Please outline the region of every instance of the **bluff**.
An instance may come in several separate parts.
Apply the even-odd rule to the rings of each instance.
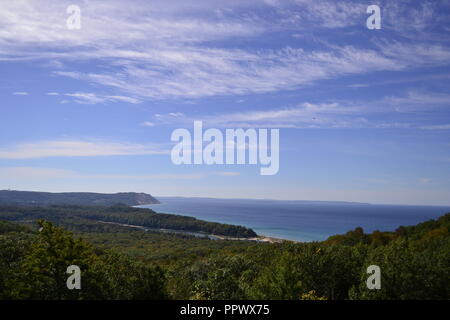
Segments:
[[[61,193],[39,192],[7,190],[0,190],[0,204],[34,205],[104,205],[108,206],[120,203],[130,206],[139,205],[156,204],[160,202],[149,194],[143,193],[136,193],[132,192],[122,193],[108,194],[84,192],[71,192]]]

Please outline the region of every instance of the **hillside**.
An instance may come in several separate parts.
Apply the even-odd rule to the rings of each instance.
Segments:
[[[0,219],[15,221],[35,221],[39,219],[44,219],[52,222],[69,229],[81,230],[104,229],[104,222],[119,224],[139,226],[150,229],[166,229],[187,232],[197,232],[205,234],[211,234],[223,236],[248,238],[258,236],[253,230],[245,227],[204,221],[192,217],[170,214],[165,214],[157,213],[150,209],[138,208],[130,207],[122,204],[118,204],[113,206],[83,206],[73,205],[31,206],[0,206]]]
[[[103,299],[107,300],[142,299],[240,299],[313,300],[317,299],[396,300],[448,300],[450,296],[448,281],[450,274],[450,214],[413,226],[400,227],[394,232],[375,232],[367,235],[359,228],[346,234],[334,236],[323,242],[299,243],[262,243],[246,241],[212,240],[180,234],[150,232],[118,225],[98,223],[96,219],[120,220],[135,217],[142,222],[174,222],[182,217],[168,215],[166,221],[150,210],[116,206],[110,208],[68,207],[11,207],[0,207],[0,299]],[[83,271],[83,290],[66,290],[67,265],[78,265]],[[370,290],[367,286],[367,268],[372,265],[379,266],[381,271],[381,290]],[[52,219],[55,224],[41,220],[36,224],[38,218]]]
[[[138,205],[156,204],[160,202],[149,194],[128,192],[124,193],[107,194],[97,193],[80,192],[60,193],[40,192],[20,191],[0,190],[0,204],[34,205],[59,205],[63,204],[68,205],[112,205],[120,203],[131,206]]]
[[[441,237],[449,237],[450,233],[450,212],[436,219],[432,219],[412,226],[400,226],[393,232],[383,232],[377,230],[368,234],[360,227],[350,231],[342,235],[334,235],[329,237],[324,243],[329,244],[356,245],[360,243],[372,245],[385,245],[398,239],[417,240],[415,241],[428,240]]]

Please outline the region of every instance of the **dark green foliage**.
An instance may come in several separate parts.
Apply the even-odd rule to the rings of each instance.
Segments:
[[[24,297],[30,299],[77,299],[89,296],[90,283],[93,276],[92,270],[98,262],[98,259],[94,253],[91,245],[83,240],[73,238],[71,234],[61,228],[55,227],[51,223],[41,220],[39,224],[40,229],[35,240],[30,247],[25,258],[22,266],[23,270],[23,281],[25,285],[23,292]],[[66,270],[69,265],[78,265],[82,271],[83,281],[88,283],[87,290],[68,290],[66,283],[67,275]]]
[[[34,239],[34,235],[26,232],[13,232],[0,235],[0,299],[19,299],[24,298],[23,291],[26,284],[23,272],[23,266],[25,258],[30,248],[31,244]],[[17,225],[18,228],[22,227]]]
[[[11,232],[32,232],[32,230],[31,229],[24,226],[13,223],[8,221],[0,220],[0,234],[3,234]]]
[[[424,240],[433,238],[446,237],[450,236],[450,212],[436,220],[431,220],[412,226],[401,226],[394,232],[385,232],[375,231],[370,234],[365,234],[362,228],[358,228],[343,235],[335,235],[328,238],[324,243],[332,244],[354,245],[360,243],[378,245],[385,245],[392,241],[401,238],[411,240]]]
[[[92,245],[81,239],[74,238],[71,233],[46,221],[39,221],[40,230],[35,236],[27,233],[10,233],[0,236],[0,250],[1,258],[0,269],[1,273],[0,282],[0,299],[37,299],[41,300],[80,299],[163,299],[167,297],[165,289],[165,276],[163,270],[157,266],[148,265],[117,253],[109,253],[99,256],[95,253]],[[67,266],[76,265],[81,269],[81,290],[68,290],[66,283],[68,277]]]
[[[164,272],[160,267],[146,264],[114,251],[110,251],[101,256],[101,262],[95,266],[95,271],[98,275],[95,285],[101,288],[91,296],[94,299],[131,300],[144,300],[167,299],[166,288],[166,281]]]
[[[66,205],[64,206],[34,207],[6,206],[0,206],[0,219],[17,221],[24,220],[31,220],[44,219],[69,228],[70,229],[76,225],[74,229],[86,231],[92,231],[92,228],[104,228],[99,226],[98,221],[109,222],[139,226],[154,229],[170,229],[183,231],[198,232],[234,237],[255,237],[256,233],[251,229],[244,227],[204,221],[191,217],[168,214],[159,214],[150,209],[136,208],[123,205],[117,205],[109,207],[99,206],[84,206]]]
[[[450,259],[449,215],[413,226],[401,227],[394,232],[374,232],[369,235],[358,229],[330,238],[325,242],[302,243],[262,243],[246,241],[212,240],[181,234],[154,232],[112,224],[99,223],[92,216],[92,207],[65,206],[63,211],[60,207],[53,207],[46,213],[40,208],[0,210],[0,215],[10,219],[20,217],[22,226],[11,222],[0,222],[0,299],[265,299],[449,299]],[[83,269],[82,290],[68,292],[65,288],[65,267],[69,264],[77,264]],[[129,207],[115,206],[111,208],[98,207],[94,214],[109,219],[119,219],[136,214],[139,220],[144,212]],[[371,264],[381,267],[381,290],[369,290],[365,284],[369,276],[366,271]],[[41,232],[33,233],[24,224],[37,228],[31,217],[50,215],[54,221],[73,231],[76,236],[47,222],[41,223],[44,227]],[[157,215],[149,209],[144,214]]]
[[[360,285],[352,290],[350,296],[354,299],[377,299],[381,300],[390,299],[398,300],[403,299],[450,299],[450,289],[447,282],[450,278],[450,237],[437,239],[427,240],[423,242],[411,242],[404,239],[400,239],[385,247],[380,247],[374,248],[368,252],[360,273]],[[381,290],[368,290],[365,284],[367,277],[365,270],[368,266],[373,264],[378,265],[381,269]]]
[[[186,296],[181,295],[180,298],[208,299],[218,300],[228,300],[245,299],[248,295],[249,289],[257,273],[258,266],[249,258],[241,255],[236,255],[232,256],[214,256],[206,260],[195,262],[194,264],[182,265],[172,271],[174,277],[172,285],[178,291],[180,287],[186,289],[184,293]],[[175,296],[180,292],[174,291]]]
[[[156,262],[161,265],[171,265],[176,262],[181,260],[190,262],[198,260],[219,252],[223,255],[231,255],[240,254],[264,246],[269,246],[269,244],[259,244],[255,242],[220,240],[213,240],[180,234],[153,232],[144,232],[128,228],[127,232],[101,233],[82,233],[83,238],[102,250],[115,249],[130,256],[137,258],[146,262]]]
[[[305,244],[287,245],[277,258],[273,260],[273,264],[268,266],[256,281],[253,293],[254,298],[271,299],[299,299],[301,295],[306,294],[314,290],[318,296],[326,297],[329,299],[344,299],[348,298],[348,292],[351,287],[359,283],[359,278],[358,274],[363,260],[364,249],[360,247],[341,246],[335,245],[331,246],[327,246],[317,243]]]

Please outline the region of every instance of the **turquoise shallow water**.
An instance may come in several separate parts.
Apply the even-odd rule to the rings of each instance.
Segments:
[[[364,228],[365,232],[372,232],[373,230],[392,231],[401,225],[413,225],[431,219],[436,218],[450,211],[450,207],[426,206],[378,205],[367,204],[324,202],[296,201],[258,200],[234,199],[188,198],[158,197],[162,204],[143,206],[162,213],[172,213],[190,216],[209,221],[239,225],[249,227],[259,234],[298,241],[306,241],[323,240],[334,234],[340,234],[359,226]]]

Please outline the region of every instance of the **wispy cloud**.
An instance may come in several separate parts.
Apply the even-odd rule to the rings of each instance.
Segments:
[[[420,178],[419,181],[419,183],[423,184],[427,184],[431,182],[433,180],[430,178]]]
[[[387,58],[372,50],[355,48],[351,46],[337,47],[332,50],[312,51],[289,47],[274,51],[245,51],[237,49],[212,49],[188,46],[181,47],[145,48],[145,53],[108,51],[105,55],[118,58],[114,63],[115,71],[109,73],[55,72],[55,74],[89,82],[145,99],[192,98],[219,95],[237,95],[272,92],[280,90],[291,90],[321,80],[349,74],[362,74],[373,71],[390,70],[398,70],[403,67],[392,59]]]
[[[14,92],[13,95],[24,96],[26,96],[30,94],[27,92]]]
[[[181,115],[175,116],[172,114],[157,114],[152,122],[153,126],[159,124],[178,125],[187,124],[192,125],[193,121],[198,120],[202,120],[207,126],[214,127],[265,127],[290,128],[348,127],[357,126],[367,126],[367,119],[363,118],[364,110],[356,105],[342,105],[338,103],[324,103],[320,104],[306,103],[302,103],[295,106],[266,110],[259,110],[221,114],[199,117]]]
[[[396,128],[413,128],[435,130],[449,129],[449,125],[430,123],[424,126],[422,118],[409,118],[405,122],[402,114],[412,112],[428,112],[450,108],[450,95],[444,93],[425,91],[410,90],[406,94],[394,96],[387,96],[378,100],[353,100],[327,101],[318,103],[304,102],[291,106],[270,109],[246,108],[247,111],[226,113],[219,113],[207,115],[187,115],[180,113],[155,114],[154,118],[148,121],[148,126],[165,125],[192,125],[193,121],[201,120],[209,127],[258,127],[291,128]],[[437,117],[427,121],[438,121]]]
[[[450,108],[450,94],[443,93],[422,91],[414,90],[409,90],[406,95],[402,96],[392,96],[384,98],[384,102],[387,103],[395,108],[395,111],[401,112],[422,111],[431,111],[441,107]]]
[[[72,170],[54,168],[32,167],[0,167],[0,178],[5,179],[44,179],[85,179],[108,180],[115,180],[119,181],[124,180],[128,181],[131,180],[137,181],[156,180],[194,180],[201,179],[209,175],[205,173],[180,173],[176,174],[170,173],[146,174],[137,175],[117,174],[87,174]],[[216,173],[212,173],[213,175],[232,176],[239,175],[232,172],[220,172]]]
[[[82,104],[94,104],[110,102],[123,102],[135,104],[140,103],[141,101],[132,97],[120,96],[99,95],[94,93],[88,93],[78,92],[76,93],[66,93],[65,96],[74,98],[74,102]]]
[[[348,87],[353,88],[364,88],[370,86],[366,84],[350,84],[352,85],[348,85]]]
[[[316,40],[312,46],[291,45],[271,50],[264,50],[252,47],[237,49],[221,44],[232,38],[252,39],[277,30],[307,30],[312,32],[321,28],[331,29],[362,25],[366,17],[365,6],[355,1],[323,1],[303,0],[281,1],[190,1],[189,5],[182,1],[148,3],[139,0],[139,11],[120,1],[84,3],[82,7],[83,27],[80,31],[67,30],[65,23],[65,9],[69,3],[65,1],[57,2],[45,1],[45,5],[31,1],[13,1],[3,4],[0,14],[0,43],[2,47],[0,60],[31,59],[56,59],[64,62],[65,70],[56,69],[55,75],[74,78],[113,92],[100,97],[78,93],[77,103],[96,103],[118,101],[137,103],[141,100],[168,99],[192,99],[220,95],[238,95],[296,89],[323,80],[387,70],[397,71],[424,66],[435,66],[449,63],[450,51],[446,43],[431,43],[425,40],[414,44],[399,40],[384,41],[374,38],[373,44],[365,48],[345,42],[333,45]],[[411,11],[410,16],[425,29],[442,13],[434,5],[421,6],[427,11],[420,16],[420,10]],[[99,61],[108,67],[85,72],[69,69],[72,61],[84,62]],[[394,20],[406,6],[391,6],[387,19]]]
[[[358,20],[354,16],[363,16],[367,7],[361,3],[353,1],[340,1],[324,0],[320,1],[304,0],[264,0],[268,5],[273,6],[285,25],[298,28],[301,30],[311,26],[315,26],[315,28],[342,28],[358,24]]]
[[[421,129],[430,130],[450,130],[450,124],[443,124],[439,125],[432,125],[418,127]]]
[[[156,125],[154,122],[146,121],[140,124],[143,126],[150,127],[152,127]]]
[[[0,170],[0,177],[4,179],[11,178],[17,179],[18,178],[25,178],[29,179],[36,178],[66,178],[75,175],[75,172],[71,170],[51,168],[29,167],[2,167]]]
[[[118,142],[91,141],[69,140],[55,140],[51,141],[42,141],[20,144],[12,146],[0,148],[0,159],[28,159],[52,157],[85,157],[108,156],[121,156],[144,155],[149,155],[168,154],[168,151],[155,145],[151,146]]]
[[[214,172],[214,175],[222,176],[224,177],[228,177],[239,176],[240,174],[239,172],[227,171],[217,171],[219,172]]]

